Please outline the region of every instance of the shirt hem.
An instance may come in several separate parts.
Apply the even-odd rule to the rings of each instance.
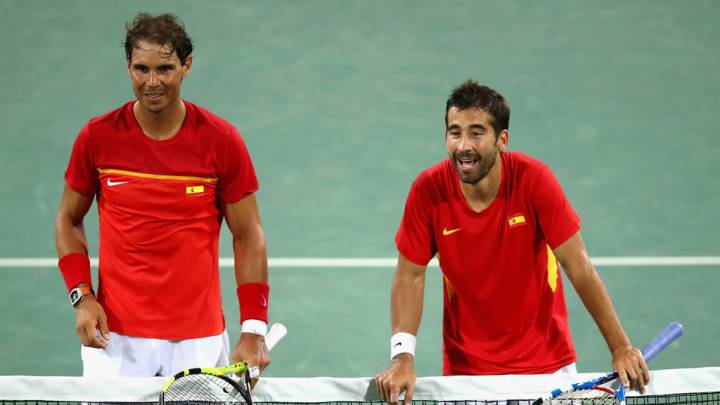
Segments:
[[[236,193],[233,194],[229,196],[223,198],[222,200],[224,204],[228,204],[235,203],[240,201],[249,195],[254,193],[258,191],[259,187],[255,187],[255,188]]]
[[[427,266],[427,265],[430,261],[433,258],[431,257],[425,260],[421,259],[417,256],[413,255],[409,255],[404,252],[398,247],[398,252],[406,259],[414,264],[422,266]]]
[[[96,193],[96,189],[87,189],[79,185],[79,183],[78,183],[66,176],[65,179],[68,185],[73,191],[86,196],[94,196]]]
[[[157,339],[172,340],[180,340],[202,338],[216,336],[222,333],[226,330],[224,324],[206,331],[206,332],[194,330],[192,334],[180,333],[155,333],[151,331],[143,330],[139,330],[131,328],[120,328],[109,325],[109,330],[112,332],[127,336],[133,337]]]
[[[562,368],[575,362],[577,356],[573,355],[568,358],[549,365],[545,365],[536,367],[521,367],[511,369],[491,368],[481,370],[453,369],[446,365],[443,366],[443,376],[458,375],[495,375],[518,374],[530,375],[531,374],[553,374]]]

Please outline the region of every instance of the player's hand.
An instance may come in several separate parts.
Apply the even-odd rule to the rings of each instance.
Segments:
[[[76,331],[83,345],[89,347],[106,349],[110,338],[106,315],[102,306],[96,299],[94,295],[86,295],[79,304],[75,307],[76,321]]]
[[[650,383],[650,374],[649,369],[644,359],[640,350],[631,346],[625,346],[614,349],[612,353],[613,358],[612,363],[613,369],[617,371],[621,382],[625,387],[637,390],[641,393],[644,393],[646,384]]]
[[[414,366],[414,357],[407,353],[402,353],[393,358],[391,366],[380,373],[376,376],[376,381],[380,395],[384,401],[391,405],[398,405],[400,394],[403,389],[406,392],[404,402],[405,405],[410,405],[414,392],[416,377]]]
[[[271,359],[265,342],[265,338],[259,335],[250,333],[242,333],[240,339],[236,345],[232,355],[233,363],[243,361],[247,363],[249,368],[248,372],[251,373],[252,381],[252,385],[255,385],[261,372],[269,365]],[[251,370],[255,366],[257,371],[257,376],[253,376]]]

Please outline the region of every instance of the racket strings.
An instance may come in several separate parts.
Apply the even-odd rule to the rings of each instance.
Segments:
[[[550,401],[550,405],[617,405],[622,402],[615,398],[602,398],[568,399],[563,399],[557,398]]]
[[[615,393],[612,389],[602,386],[597,386],[592,389],[586,389],[569,392],[561,395],[550,401],[550,405],[612,405],[621,404],[621,400],[616,397]]]
[[[185,376],[176,380],[163,395],[163,403],[167,404],[182,405],[206,405],[218,403],[231,404],[252,404],[252,400],[248,389],[242,386],[241,383],[233,382],[229,377],[203,374]]]

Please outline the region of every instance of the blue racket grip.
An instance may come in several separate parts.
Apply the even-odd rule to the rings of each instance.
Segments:
[[[682,335],[684,331],[683,327],[680,323],[672,322],[656,337],[646,346],[642,350],[642,354],[646,362],[651,360],[671,343]]]

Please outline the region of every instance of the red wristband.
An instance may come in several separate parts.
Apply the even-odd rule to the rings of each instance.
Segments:
[[[265,283],[246,283],[238,286],[237,291],[238,298],[240,309],[240,322],[250,319],[255,319],[267,323],[268,317],[269,285]]]
[[[58,264],[61,273],[67,288],[68,292],[82,283],[86,283],[92,290],[92,285],[89,256],[83,253],[70,253],[59,259]]]

